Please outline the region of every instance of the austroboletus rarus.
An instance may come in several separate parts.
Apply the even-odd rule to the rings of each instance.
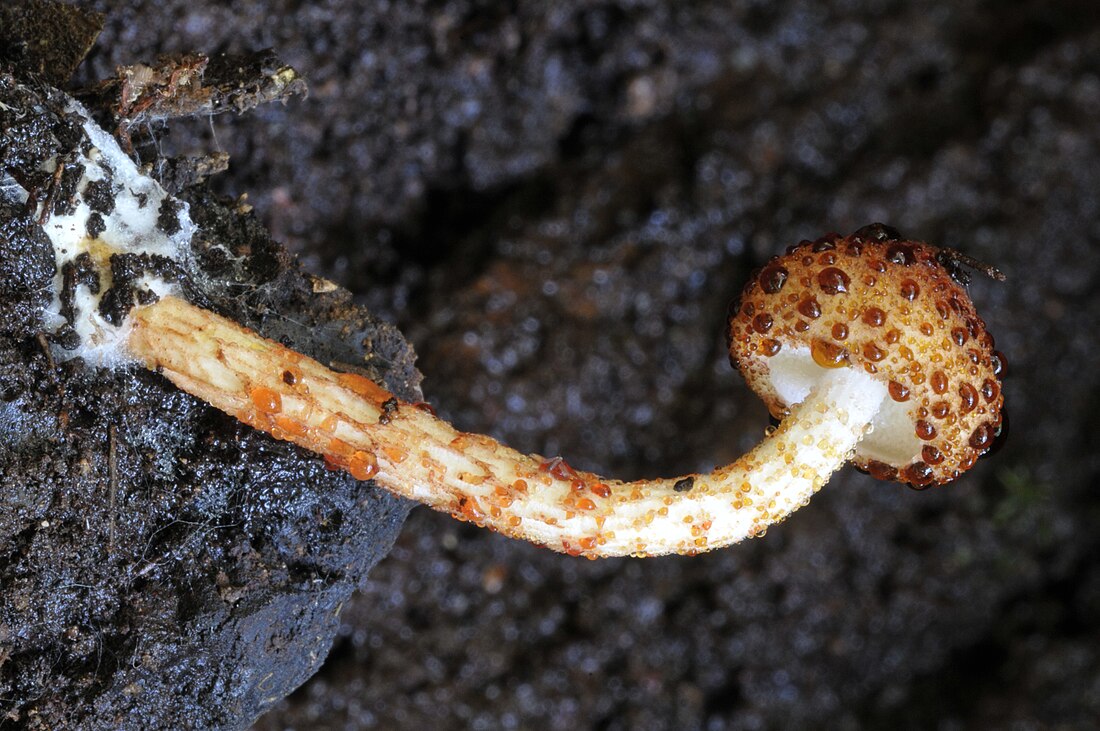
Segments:
[[[176,280],[188,277],[185,251],[196,230],[185,205],[162,191],[75,102],[71,108],[86,137],[72,213],[51,216],[42,229],[56,250],[58,296],[49,314],[65,357],[81,355],[96,365],[139,363],[162,374],[175,385],[252,426],[318,453],[333,467],[454,516],[558,550],[587,557],[702,552],[755,536],[803,505],[847,459],[877,476],[922,486],[954,480],[991,447],[1002,424],[1002,359],[957,277],[959,261],[946,250],[902,238],[886,226],[872,225],[851,235],[803,243],[772,259],[748,284],[731,314],[728,330],[731,358],[781,423],[755,448],[734,462],[704,474],[625,482],[570,468],[564,460],[522,454],[486,436],[458,431],[421,404],[408,404],[361,375],[342,373],[185,300]],[[110,195],[110,215],[99,214],[91,196]]]

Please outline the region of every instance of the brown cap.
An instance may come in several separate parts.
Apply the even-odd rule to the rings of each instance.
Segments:
[[[948,482],[970,468],[992,445],[1002,426],[1002,374],[1004,360],[964,289],[952,275],[954,259],[944,250],[923,242],[903,240],[892,228],[874,223],[845,238],[835,235],[803,242],[769,261],[744,289],[739,302],[731,306],[728,333],[731,361],[778,419],[807,395],[818,377],[829,368],[859,367],[887,384],[889,395],[872,424],[873,429],[857,446],[852,462],[876,477],[901,481],[920,487]]]

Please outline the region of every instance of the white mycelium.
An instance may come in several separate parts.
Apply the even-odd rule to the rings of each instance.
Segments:
[[[62,327],[66,321],[62,314],[63,268],[85,252],[90,256],[99,276],[99,291],[95,294],[87,284],[77,285],[74,300],[75,319],[71,324],[81,341],[75,350],[55,348],[55,355],[61,359],[82,356],[91,363],[108,366],[132,360],[125,350],[131,318],[116,326],[105,320],[99,312],[100,298],[112,286],[110,256],[117,253],[150,254],[182,261],[195,228],[189,216],[186,204],[176,201],[151,177],[142,173],[132,159],[124,153],[114,138],[95,123],[83,107],[73,101],[70,111],[80,116],[86,138],[64,163],[83,165],[83,174],[76,188],[75,209],[70,213],[56,216],[52,211],[43,216],[43,209],[50,201],[39,202],[38,217],[46,219],[42,227],[53,245],[57,266],[54,282],[54,299],[47,311],[46,326],[55,330]],[[88,197],[89,184],[109,185],[110,210],[97,212]],[[176,285],[147,274],[134,284],[160,296],[172,293]],[[46,171],[53,173],[60,161],[56,157],[45,164]],[[102,220],[102,227],[88,225],[94,216]],[[175,221],[166,227],[162,215],[175,217]],[[101,228],[93,238],[89,232]]]

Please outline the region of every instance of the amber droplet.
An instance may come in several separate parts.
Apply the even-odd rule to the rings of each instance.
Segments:
[[[896,329],[891,329],[886,333],[885,338],[885,343],[892,345],[897,343],[900,339],[900,331]]]
[[[831,251],[827,251],[819,257],[819,263],[827,265],[831,265],[835,264],[837,258],[835,252]]]
[[[804,320],[800,319],[795,322],[794,327],[795,332],[805,332],[809,329],[810,325]]]
[[[846,366],[848,355],[848,351],[844,348],[833,343],[819,339],[814,339],[811,345],[811,353],[814,360],[817,364],[825,368],[836,368]]]
[[[339,373],[338,380],[343,386],[381,406],[384,402],[393,397],[393,395],[370,379],[354,373]]]
[[[1007,360],[1004,354],[1000,351],[993,351],[991,358],[991,365],[993,370],[993,374],[998,378],[1002,377],[1007,366]]]
[[[994,381],[990,379],[986,379],[983,383],[981,391],[982,395],[989,404],[995,401],[1000,392],[998,384]]]
[[[963,414],[967,414],[973,410],[977,404],[978,398],[978,394],[975,388],[970,383],[962,383],[959,388],[959,394],[961,399],[960,408]]]
[[[611,496],[611,490],[609,486],[604,483],[595,483],[590,488],[592,493],[602,498],[607,498]]]
[[[950,407],[948,403],[944,401],[939,401],[932,404],[931,412],[934,417],[938,419],[944,419],[950,411]]]
[[[920,287],[913,279],[905,279],[900,286],[900,293],[903,298],[909,301],[913,301],[920,295]]]
[[[893,400],[899,402],[904,402],[908,400],[910,396],[910,390],[902,384],[896,381],[890,381],[888,385],[888,392]]]
[[[868,342],[863,346],[862,353],[865,358],[873,362],[878,362],[884,359],[887,354],[887,352],[880,348],[873,342]]]
[[[773,264],[765,267],[762,271],[759,276],[760,285],[763,291],[770,294],[775,294],[782,290],[788,278],[789,274],[788,270],[782,266]]]
[[[357,480],[367,480],[377,473],[378,469],[377,463],[373,455],[362,451],[357,451],[348,458],[347,468],[349,473]]]
[[[827,294],[834,295],[841,293],[846,293],[850,284],[850,278],[845,272],[835,267],[827,267],[817,274],[817,279],[820,289]]]
[[[838,237],[834,234],[830,235],[827,235],[815,240],[812,245],[812,251],[816,253],[830,251],[835,249],[834,239]]]
[[[909,266],[916,262],[916,254],[913,246],[906,244],[895,244],[888,247],[886,251],[886,259],[893,263],[905,266]]]
[[[988,449],[993,442],[994,438],[994,429],[988,424],[981,424],[974,430],[969,439],[970,446],[977,450],[982,451]]]
[[[897,475],[897,468],[879,461],[872,460],[867,463],[867,472],[874,478],[887,481],[896,479]]]
[[[589,498],[585,497],[577,500],[576,503],[576,507],[581,510],[590,511],[596,509],[596,504]]]
[[[931,375],[930,384],[935,394],[943,394],[947,392],[949,386],[949,382],[946,374],[942,371],[936,371]]]
[[[294,385],[299,381],[300,375],[289,369],[283,371],[282,378],[283,382],[288,385]]]
[[[760,348],[763,355],[769,357],[773,356],[779,352],[782,347],[782,343],[778,340],[768,338],[770,339],[764,339],[760,344]]]
[[[834,339],[839,340],[844,340],[848,337],[849,331],[847,326],[843,323],[837,323],[832,326],[831,333]]]
[[[960,347],[964,346],[968,339],[968,333],[965,328],[958,327],[951,329],[951,336],[954,343]]]
[[[905,468],[904,476],[907,482],[915,489],[922,490],[930,486],[933,481],[933,470],[929,465],[921,461],[917,461]]]
[[[773,319],[771,315],[767,313],[760,313],[753,318],[752,324],[755,331],[762,334],[767,332],[773,326]]]
[[[872,327],[878,327],[884,324],[886,318],[886,314],[881,308],[875,307],[870,307],[863,311],[862,319],[865,324]]]
[[[929,422],[923,420],[919,420],[916,422],[915,429],[916,435],[921,439],[927,441],[933,439],[937,433],[935,426]]]
[[[920,331],[924,336],[929,337],[933,334],[934,330],[932,324],[925,322],[920,325]]]
[[[270,414],[281,411],[281,397],[279,393],[269,388],[261,386],[257,386],[252,389],[250,393],[251,399],[258,412]]]
[[[922,458],[927,464],[936,465],[942,463],[944,456],[938,448],[932,445],[925,445],[922,449]]]
[[[810,319],[817,319],[821,314],[821,308],[815,297],[809,297],[801,301],[797,308],[801,314]]]

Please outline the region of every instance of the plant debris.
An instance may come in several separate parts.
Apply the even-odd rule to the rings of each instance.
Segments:
[[[291,96],[307,94],[307,85],[295,69],[282,63],[271,50],[245,54],[222,54],[212,58],[200,53],[163,56],[153,65],[141,63],[119,67],[114,76],[76,95],[93,107],[108,112],[119,139],[129,146],[132,130],[142,125],[177,118],[233,112],[241,114],[263,103],[288,100]]]

